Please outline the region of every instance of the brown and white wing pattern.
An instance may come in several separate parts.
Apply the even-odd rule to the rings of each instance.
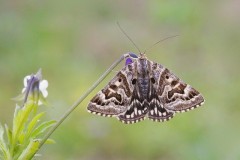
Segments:
[[[162,122],[166,121],[170,119],[174,116],[174,112],[170,111],[169,111],[166,109],[164,107],[157,93],[158,86],[157,79],[157,75],[154,75],[155,73],[152,68],[153,68],[153,62],[148,60],[147,61],[149,76],[149,91],[147,99],[148,105],[148,110],[147,117],[152,120],[155,121]]]
[[[166,68],[159,64],[148,60],[142,53],[139,58],[134,57],[134,62],[130,59],[126,59],[126,66],[118,72],[116,76],[109,82],[107,86],[96,94],[90,102],[87,108],[89,112],[103,116],[115,116],[121,121],[128,124],[131,123],[135,123],[140,121],[147,117],[152,120],[162,122],[170,119],[178,112],[184,112],[195,108],[203,104],[204,99],[200,93],[189,85],[182,81]]]
[[[197,107],[202,105],[204,103],[204,99],[202,95],[196,90],[189,85],[180,80],[179,78],[172,73],[166,68],[159,64],[155,63],[153,63],[152,68],[153,77],[154,77],[157,83],[154,85],[157,85],[157,94],[160,100],[161,104],[167,111],[172,112],[183,112],[191,110]]]
[[[89,112],[100,115],[105,116],[109,116],[109,117],[113,116],[117,116],[126,112],[130,104],[131,96],[132,98],[133,87],[130,82],[133,76],[132,70],[133,70],[134,65],[129,65],[132,67],[125,67],[117,73],[117,75],[109,82],[107,86],[96,94],[92,99],[89,104],[87,108]]]

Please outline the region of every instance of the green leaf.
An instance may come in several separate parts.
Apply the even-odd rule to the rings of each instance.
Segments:
[[[19,110],[20,110],[20,105],[19,107],[17,103],[15,109],[14,114],[14,118],[15,118]]]
[[[40,140],[36,139],[35,140],[31,140],[28,146],[27,147],[21,154],[17,160],[28,160],[32,158],[35,153],[38,149],[39,148]]]
[[[39,125],[34,131],[31,136],[33,137],[37,137],[38,135],[42,133],[50,127],[56,123],[56,121],[55,120],[51,120],[51,121],[44,122]]]
[[[9,144],[13,143],[12,142],[12,132],[7,125],[8,124],[5,124],[5,128],[8,139]]]
[[[23,144],[25,139],[27,138],[25,138],[25,134],[26,133],[22,132],[18,135],[18,139],[17,137],[19,143],[22,145]]]
[[[10,159],[10,154],[8,149],[7,146],[6,142],[4,140],[4,136],[3,138],[4,133],[4,129],[0,123],[0,149],[1,157],[4,157],[4,159]]]
[[[46,144],[55,144],[56,142],[52,139],[47,139],[45,143]]]
[[[35,106],[35,104],[33,103],[26,103],[25,106],[18,110],[18,113],[17,111],[15,118],[14,116],[13,131],[12,132],[13,136],[13,140],[15,144],[15,140],[16,142],[18,135],[19,137],[19,133],[22,133],[25,125],[26,124],[30,114],[32,110]],[[16,108],[18,108],[17,106]]]
[[[10,150],[11,155],[15,157],[18,156],[19,153],[22,153],[22,149],[20,148],[25,148],[25,146],[23,147],[21,147],[23,143],[23,140],[25,136],[24,133],[24,129],[27,124],[28,120],[30,116],[31,112],[36,105],[36,104],[30,102],[26,102],[24,106],[20,108],[18,105],[16,106],[14,120],[13,118],[13,123],[12,138],[10,146],[9,144]],[[26,146],[28,143],[27,141],[27,143]]]
[[[2,157],[4,157],[4,159],[8,159],[7,158],[9,154],[8,150],[6,148],[6,144],[5,146],[4,142],[0,141],[0,152]]]
[[[37,123],[44,114],[44,112],[40,112],[42,113],[37,114],[30,122],[28,125],[27,130],[27,134],[26,132],[27,137],[30,136],[33,131],[35,126],[36,126]]]
[[[0,123],[0,141],[4,141],[3,137],[4,131],[4,129]]]

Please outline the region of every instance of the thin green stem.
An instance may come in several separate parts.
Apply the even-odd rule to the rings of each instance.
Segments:
[[[110,66],[108,70],[104,72],[102,76],[85,92],[65,113],[56,123],[48,132],[43,138],[40,143],[38,150],[36,152],[39,150],[46,141],[51,135],[58,127],[69,115],[69,114],[73,112],[80,103],[94,90],[105,78],[121,61],[125,58],[129,56],[129,54],[124,54],[116,61]]]

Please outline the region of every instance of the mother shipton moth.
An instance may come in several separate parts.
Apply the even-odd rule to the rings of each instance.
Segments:
[[[157,63],[150,60],[142,53],[138,56],[132,53],[128,53],[126,56],[126,64],[103,89],[96,94],[89,103],[87,108],[89,112],[103,116],[116,117],[121,121],[128,124],[139,122],[147,117],[152,120],[162,122],[169,120],[178,112],[185,112],[201,106],[204,102],[204,98],[199,92],[189,85],[185,83],[166,68],[160,64]]]

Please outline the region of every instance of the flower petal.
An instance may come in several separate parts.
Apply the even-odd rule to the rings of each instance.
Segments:
[[[40,83],[39,89],[42,90],[46,90],[46,89],[48,86],[48,81],[46,80],[42,80]]]
[[[46,89],[48,86],[48,81],[47,80],[43,80],[40,82],[39,89],[42,93],[44,98],[46,98],[48,94],[48,91]]]
[[[27,87],[28,80],[32,77],[29,75],[25,77],[24,80],[24,87]]]
[[[48,95],[48,91],[46,90],[41,90],[43,96],[45,99]]]

